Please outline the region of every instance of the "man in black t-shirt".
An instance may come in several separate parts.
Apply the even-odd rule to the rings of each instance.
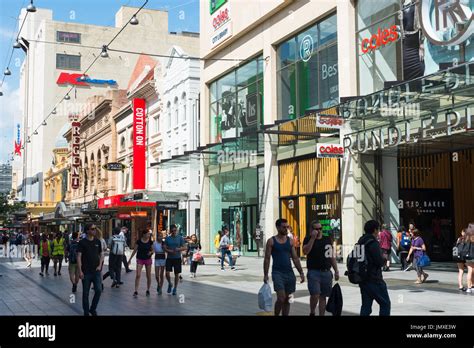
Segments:
[[[80,240],[77,251],[77,261],[80,279],[82,279],[83,289],[83,298],[82,298],[84,314],[86,316],[92,315],[97,316],[96,310],[100,297],[102,288],[101,265],[104,260],[104,250],[102,250],[101,243],[96,237],[96,226],[93,224],[86,224],[85,229],[87,237],[81,240]],[[93,283],[95,291],[91,306],[89,308],[89,294],[91,283]]]
[[[319,301],[319,315],[324,317],[326,308],[326,299],[330,296],[332,288],[332,277],[331,266],[335,272],[335,280],[339,280],[339,275],[331,238],[323,236],[322,231],[322,226],[320,222],[316,220],[311,223],[311,230],[310,235],[306,236],[303,243],[303,252],[307,257],[307,269],[308,289],[310,293],[310,315],[315,316],[315,310]]]

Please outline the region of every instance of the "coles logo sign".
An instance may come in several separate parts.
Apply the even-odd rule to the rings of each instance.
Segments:
[[[230,20],[230,17],[229,8],[225,8],[225,9],[219,11],[217,15],[215,15],[212,21],[212,24],[215,30],[219,29],[221,27]]]
[[[399,39],[398,26],[394,25],[388,29],[383,29],[379,28],[376,34],[373,34],[370,38],[366,38],[362,40],[361,45],[361,50],[363,55],[371,51],[381,48],[389,43],[397,41]]]
[[[316,126],[318,127],[329,128],[340,129],[342,128],[344,124],[344,120],[342,117],[327,115],[318,115],[316,121]]]
[[[343,158],[344,154],[344,148],[342,145],[336,144],[317,144],[317,158]]]

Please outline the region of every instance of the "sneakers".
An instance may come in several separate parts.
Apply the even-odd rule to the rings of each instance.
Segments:
[[[177,292],[177,289],[175,288],[173,288],[172,293],[173,296],[176,296]]]
[[[133,297],[136,298],[137,298],[138,294],[136,290],[133,294]]]
[[[169,283],[168,285],[167,294],[171,294],[172,290],[172,285]]]
[[[92,316],[97,316],[97,311],[95,310],[91,310],[90,313]]]
[[[146,292],[146,296],[149,297],[150,296],[150,292],[148,289]]]
[[[116,287],[117,283],[114,281],[111,286],[111,288],[112,288]]]
[[[467,288],[463,287],[462,287],[458,289],[460,290],[458,291],[466,292]]]
[[[43,277],[45,275],[41,272],[38,274]]]
[[[58,272],[58,276],[61,276],[61,272]]]
[[[77,284],[73,284],[72,288],[72,292],[75,293],[77,290]]]
[[[57,276],[57,272],[54,272],[54,276]]]
[[[179,275],[179,280],[182,284],[183,281],[183,279],[182,275]]]
[[[225,271],[224,267],[221,267],[221,271]]]
[[[159,287],[157,287],[157,291],[158,295],[162,295],[162,289]]]
[[[472,293],[473,292],[473,288],[468,288],[466,291],[466,293]]]
[[[235,266],[233,266],[232,265],[231,270],[235,270]]]

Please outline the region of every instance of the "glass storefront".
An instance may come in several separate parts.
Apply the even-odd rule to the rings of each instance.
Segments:
[[[221,139],[239,137],[240,133],[256,130],[263,124],[263,57],[259,56],[210,84],[210,143],[216,143],[221,141]]]
[[[210,226],[211,240],[213,240],[218,231],[225,227],[229,228],[231,241],[236,249],[240,239],[240,252],[249,255],[249,253],[257,252],[255,237],[255,230],[258,219],[257,213],[258,199],[258,168],[246,168],[210,176]],[[211,243],[211,251],[216,252],[215,247]]]
[[[414,1],[396,0],[382,0],[378,1],[358,0],[356,8],[356,16],[357,30],[356,37],[358,57],[359,95],[366,95],[385,88],[385,82],[409,80],[434,73],[448,65],[456,65],[463,62],[474,60],[474,40],[468,39],[461,45],[456,46],[436,45],[429,40],[422,29],[419,6]],[[469,18],[474,10],[474,1],[462,0],[457,3],[448,4],[455,11],[458,20],[462,23],[463,17]],[[432,0],[429,13],[431,17],[428,25],[434,25],[436,29],[445,24],[441,22],[437,23],[442,16],[438,16],[434,7],[436,2]],[[448,26],[440,31],[445,39],[449,39],[458,30]],[[448,17],[452,15],[453,10],[448,13]],[[450,18],[449,23],[454,19]]]
[[[333,15],[317,23],[288,40],[280,44],[277,49],[278,61],[277,69],[278,107],[278,120],[294,119],[311,111],[336,105],[339,97],[338,88],[338,74],[337,29],[337,16]]]

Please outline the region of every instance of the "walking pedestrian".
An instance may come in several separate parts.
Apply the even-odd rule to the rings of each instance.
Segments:
[[[196,277],[196,273],[199,262],[199,261],[195,259],[194,255],[202,249],[201,245],[195,234],[193,234],[187,247],[187,255],[191,261],[190,264],[190,275],[191,279]]]
[[[281,312],[283,316],[288,316],[290,311],[290,296],[296,291],[296,278],[292,268],[290,258],[291,258],[300,275],[302,284],[305,279],[304,273],[299,259],[297,256],[293,240],[288,237],[288,222],[284,219],[278,219],[275,224],[278,234],[268,239],[266,245],[264,264],[264,283],[268,283],[269,279],[268,274],[270,263],[270,259],[272,259],[272,279],[274,286],[274,290],[277,294],[277,299],[274,310],[275,315],[279,316]]]
[[[28,234],[25,239],[24,248],[24,258],[27,263],[27,264],[26,268],[30,268],[32,264],[33,253],[34,243],[32,238],[30,234]]]
[[[126,242],[126,247],[130,248],[131,243],[130,242],[130,235],[129,231],[127,227],[123,226],[120,233],[122,235]],[[126,252],[124,252],[122,260],[122,261],[127,274],[128,273],[132,272],[129,267],[129,262],[127,261]]]
[[[137,253],[137,267],[136,272],[134,298],[138,297],[138,289],[140,281],[143,266],[145,266],[146,271],[147,285],[146,296],[150,296],[151,278],[151,272],[153,248],[153,241],[151,240],[151,236],[147,229],[141,230],[141,237],[137,241],[135,245],[134,250],[128,262],[130,266],[130,262]]]
[[[69,264],[68,268],[71,284],[72,282],[72,291],[74,294],[77,290],[77,285],[79,281],[79,273],[77,258],[77,253],[79,245],[79,241],[78,237],[79,235],[77,231],[73,231],[72,234],[68,244],[67,244],[65,256],[65,262]]]
[[[96,226],[93,224],[86,224],[85,229],[88,237],[80,240],[77,252],[77,257],[80,279],[82,279],[83,291],[82,301],[84,314],[86,316],[92,315],[93,316],[97,316],[97,307],[102,291],[101,266],[104,260],[104,253],[101,242],[96,237]],[[92,282],[94,285],[94,294],[91,306],[89,308],[89,295],[90,289]]]
[[[55,237],[52,243],[52,252],[54,271],[54,276],[61,276],[62,260],[63,262],[66,246],[65,240],[63,237],[61,232],[57,232]]]
[[[310,316],[314,316],[319,301],[319,316],[325,316],[327,299],[331,295],[332,287],[332,281],[333,275],[331,271],[331,266],[335,273],[334,277],[337,282],[339,279],[339,273],[332,244],[332,239],[327,236],[323,236],[321,223],[316,220],[311,223],[311,231],[305,238],[303,242],[303,254],[307,255],[307,275],[308,289],[310,293]]]
[[[49,265],[52,251],[51,244],[46,233],[41,236],[41,238],[39,250],[39,254],[41,258],[41,267],[40,276],[44,276],[44,271],[48,276],[49,274]]]
[[[153,244],[153,248],[155,256],[155,276],[157,283],[157,289],[158,295],[162,295],[162,289],[164,281],[164,274],[166,263],[166,256],[164,248],[164,236],[161,231],[157,231],[157,238]]]
[[[176,295],[180,274],[182,272],[181,257],[181,252],[187,249],[185,245],[185,242],[183,237],[177,234],[178,229],[177,229],[176,225],[170,225],[170,235],[165,238],[164,248],[167,253],[166,266],[166,278],[168,282],[168,286],[167,293],[169,294]],[[171,282],[170,273],[174,270],[175,275],[174,280],[174,288]]]
[[[107,278],[108,275],[110,275],[112,282],[112,288],[119,288],[121,283],[121,268],[126,242],[124,237],[120,233],[120,228],[114,228],[112,237],[110,239],[109,267],[109,271],[103,276],[103,280]]]
[[[397,249],[401,263],[401,270],[403,271],[407,269],[408,267],[408,263],[407,258],[411,245],[411,238],[409,234],[405,229],[403,226],[400,226],[397,233]]]
[[[464,255],[463,254],[463,250],[466,243],[467,238],[466,237],[466,230],[464,227],[461,231],[460,235],[457,240],[455,246],[457,255],[455,255],[455,259],[457,264],[458,270],[458,282],[459,290],[463,292],[467,290],[467,288],[463,286],[463,282],[464,270],[466,266],[466,260]]]
[[[232,252],[231,254],[230,245],[229,230],[226,226],[223,231],[223,235],[220,241],[220,243],[219,247],[221,251],[221,270],[223,271],[225,270],[224,265],[225,257],[228,256],[229,264],[232,270],[235,270],[235,267],[233,263]]]
[[[391,232],[387,229],[387,225],[383,224],[382,226],[382,230],[379,234],[379,240],[380,246],[382,250],[382,254],[384,258],[385,262],[383,266],[383,271],[390,271],[390,258],[391,254],[392,236]]]
[[[220,263],[220,258],[221,254],[220,247],[220,242],[222,235],[222,231],[219,230],[216,235],[214,239],[214,244],[216,251],[217,263]]]
[[[357,244],[361,247],[361,255],[365,255],[367,263],[367,277],[363,282],[359,284],[362,301],[360,316],[369,316],[372,312],[372,306],[374,299],[380,306],[379,316],[390,316],[391,304],[386,284],[383,279],[382,272],[382,268],[385,263],[379,243],[377,241],[380,226],[378,222],[374,220],[371,220],[365,223],[364,230],[365,234],[359,239]]]
[[[415,269],[417,273],[417,279],[415,284],[420,284],[425,282],[429,275],[423,271],[423,267],[419,264],[422,257],[426,251],[426,247],[424,242],[420,235],[421,234],[418,229],[414,229],[412,233],[413,233],[414,238],[407,258],[407,262],[409,260],[411,255],[414,254],[413,262]]]
[[[466,265],[468,269],[467,280],[467,285],[468,287],[466,291],[468,293],[474,293],[473,282],[474,284],[474,223],[470,223],[467,230],[466,242],[463,250],[463,254],[466,260]]]

